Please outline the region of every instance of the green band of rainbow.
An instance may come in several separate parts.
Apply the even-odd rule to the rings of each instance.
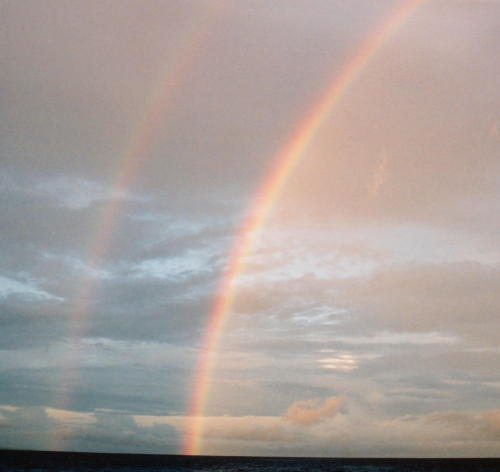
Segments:
[[[299,162],[305,151],[332,110],[359,75],[367,66],[376,54],[425,0],[405,0],[398,4],[364,41],[323,93],[300,122],[284,145],[272,159],[272,165],[254,196],[241,226],[235,237],[235,243],[229,254],[229,263],[221,280],[210,311],[192,387],[186,429],[182,449],[183,454],[192,455],[201,453],[205,404],[209,393],[211,377],[214,369],[217,348],[224,325],[229,315],[235,295],[235,282],[244,271],[246,258],[251,252],[267,218],[287,181]]]

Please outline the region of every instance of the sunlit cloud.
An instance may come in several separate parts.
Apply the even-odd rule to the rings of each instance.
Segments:
[[[96,420],[94,414],[90,413],[86,413],[73,411],[62,410],[51,408],[46,408],[46,411],[49,418],[65,424],[73,424],[82,425],[95,423]]]
[[[337,397],[331,397],[323,399],[317,398],[298,401],[289,406],[283,416],[284,419],[295,424],[304,425],[311,425],[321,422],[335,414],[339,409],[344,399]]]
[[[359,366],[359,360],[351,354],[347,353],[338,353],[337,355],[333,355],[334,351],[327,350],[333,354],[328,357],[317,359],[317,363],[324,369],[336,370],[340,371],[347,372],[357,369]]]

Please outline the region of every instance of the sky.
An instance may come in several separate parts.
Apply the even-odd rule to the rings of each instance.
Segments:
[[[194,453],[229,455],[380,457],[500,456],[500,261],[498,208],[500,200],[500,2],[493,0],[418,0],[348,78],[345,89],[324,116],[275,196],[256,208],[264,217],[251,246],[241,255],[242,269],[224,286],[224,277],[235,263],[234,250],[245,236],[245,219],[284,146],[364,44],[374,44],[374,35],[407,1],[383,0],[248,0],[150,0],[0,0],[0,86],[0,448],[142,453],[183,453],[195,441]],[[231,303],[213,344],[205,343],[217,298],[231,296]],[[202,395],[202,426],[193,440],[192,401]],[[206,356],[214,356],[201,393],[197,381]]]

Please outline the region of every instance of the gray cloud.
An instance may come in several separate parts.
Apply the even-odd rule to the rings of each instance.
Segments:
[[[108,410],[101,410],[85,417],[57,410],[48,411],[41,407],[29,407],[31,408],[5,409],[1,410],[4,417],[3,426],[0,430],[0,436],[3,446],[17,448],[21,439],[23,447],[44,450],[50,447],[56,442],[65,450],[104,452],[126,452],[132,449],[155,453],[171,453],[176,451],[179,441],[179,436],[174,428],[166,424],[149,427],[137,426],[132,417],[118,411]]]
[[[147,452],[155,452],[172,453],[177,450],[179,443],[179,436],[173,427],[166,425],[155,425],[148,428],[137,426],[132,417],[111,411],[95,412],[95,422],[90,424],[77,427],[65,426],[63,430],[58,432],[62,437],[64,448],[70,450],[74,444],[80,449],[101,452],[126,452],[132,449]]]

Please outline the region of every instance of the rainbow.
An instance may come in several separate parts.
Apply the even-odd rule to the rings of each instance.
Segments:
[[[410,16],[425,0],[404,0],[395,7],[358,48],[314,104],[298,124],[290,137],[271,160],[271,166],[257,190],[249,205],[241,226],[235,237],[235,242],[229,254],[229,261],[219,285],[210,311],[192,387],[187,420],[182,449],[182,454],[193,455],[201,453],[205,406],[209,392],[211,375],[214,369],[217,348],[225,322],[228,318],[235,295],[235,286],[238,278],[245,270],[245,261],[251,252],[260,233],[284,186],[311,142],[324,122],[352,84],[380,50],[400,28]]]
[[[118,197],[125,195],[134,184],[154,143],[159,130],[164,120],[166,112],[175,94],[181,87],[200,52],[201,46],[208,32],[213,29],[214,11],[206,12],[200,24],[193,28],[186,34],[187,38],[183,47],[179,49],[166,74],[159,82],[142,118],[132,134],[121,156],[115,177],[110,187],[115,195],[111,195],[109,202],[103,209],[97,223],[87,255],[86,265],[91,270],[98,270],[101,265],[105,255],[109,250],[113,235],[119,222],[123,205],[123,199]],[[73,312],[70,334],[78,337],[85,332],[85,325],[84,320],[88,318],[90,297],[88,295],[94,292],[92,285],[87,285],[81,288]]]
[[[63,364],[59,372],[60,377],[55,404],[56,408],[64,410],[68,408],[72,392],[72,385],[78,377],[78,365],[84,347],[81,343],[81,338],[87,331],[99,282],[96,276],[110,247],[122,214],[124,201],[123,197],[134,184],[153,146],[170,104],[192,69],[202,50],[202,45],[218,20],[223,1],[212,4],[202,12],[199,17],[184,34],[179,47],[153,91],[143,114],[130,136],[118,162],[116,172],[111,185],[112,193],[110,200],[103,208],[99,216],[86,253],[86,267],[89,275],[82,279],[74,297],[75,301],[70,314],[68,333],[71,345],[65,354]],[[65,432],[55,430],[51,436],[50,450],[60,450],[65,436]]]

